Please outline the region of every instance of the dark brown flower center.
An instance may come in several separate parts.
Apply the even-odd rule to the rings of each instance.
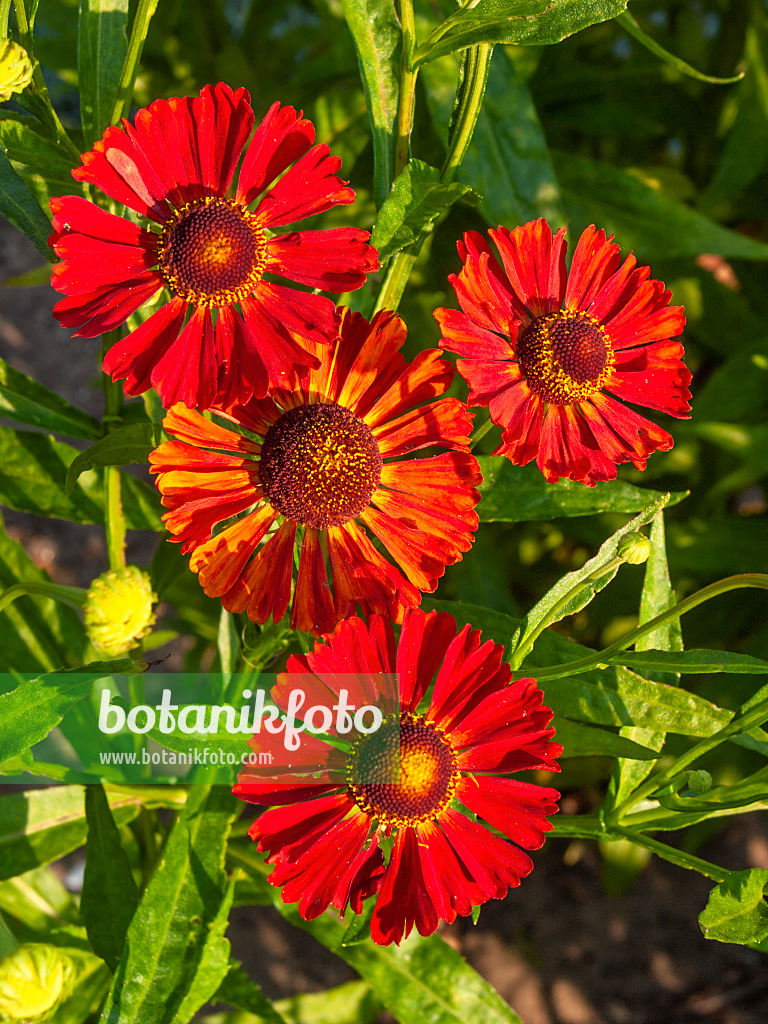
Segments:
[[[382,826],[406,826],[434,817],[451,801],[458,777],[455,754],[442,735],[422,718],[408,714],[398,714],[387,719],[377,731],[357,740],[348,759],[347,778],[350,794],[361,809],[378,820]]]
[[[269,429],[264,439],[259,467],[261,482],[267,497],[283,515],[301,524],[319,529],[342,525],[357,516],[368,504],[380,480],[382,461],[378,446],[369,427],[358,417],[347,409],[335,404],[303,405],[285,412]]]
[[[179,297],[197,305],[222,306],[238,301],[248,295],[263,274],[266,264],[266,239],[262,230],[247,210],[230,200],[212,196],[194,201],[175,211],[163,227],[158,244],[159,270],[170,289]]]
[[[586,313],[567,310],[559,310],[553,313],[537,318],[521,331],[517,343],[518,360],[530,387],[541,396],[544,401],[559,405],[583,401],[602,388],[610,378],[614,361],[610,340],[601,324]]]

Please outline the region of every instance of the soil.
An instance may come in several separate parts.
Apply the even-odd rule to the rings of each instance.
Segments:
[[[764,955],[744,947],[704,940],[696,920],[713,885],[707,879],[653,858],[622,895],[608,896],[603,888],[599,851],[591,844],[552,840],[536,856],[534,873],[504,900],[484,906],[477,927],[463,921],[440,931],[499,992],[527,1024],[764,1024],[768,1021],[768,962]],[[48,286],[0,288],[0,354],[6,361],[97,416],[102,405],[96,362],[97,342],[70,338],[50,315],[57,296]],[[299,992],[319,991],[355,976],[345,965],[306,934],[290,927],[273,909],[244,907],[233,914],[230,930],[234,953],[270,997],[287,997]],[[102,530],[3,510],[9,533],[22,543],[34,561],[59,582],[84,585],[107,568]],[[768,826],[764,813],[739,817],[695,852],[732,869],[768,868]],[[43,262],[33,247],[9,226],[0,223],[0,279],[25,272]],[[151,541],[144,535],[133,535],[129,557],[144,565],[151,555]]]

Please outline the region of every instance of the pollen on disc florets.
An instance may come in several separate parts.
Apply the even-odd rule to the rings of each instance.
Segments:
[[[157,246],[159,270],[167,285],[180,298],[193,304],[221,307],[244,299],[262,277],[266,267],[266,236],[253,215],[244,207],[226,198],[207,196],[177,208],[163,226]]]
[[[605,386],[613,372],[614,356],[610,341],[603,326],[594,318],[583,312],[567,310],[558,311],[535,319],[521,331],[517,343],[517,352],[520,365],[532,390],[539,394],[544,401],[557,405],[564,405],[585,400]]]
[[[259,473],[264,492],[275,508],[286,517],[306,526],[319,529],[342,525],[357,516],[368,504],[380,480],[382,461],[378,446],[369,427],[350,410],[335,404],[302,405],[286,412],[268,429],[262,445]]]
[[[407,826],[433,818],[448,805],[454,794],[458,775],[455,753],[440,731],[421,717],[408,713],[397,713],[386,718],[378,730],[357,740],[349,756],[347,764],[347,781],[350,793],[360,809],[375,818],[382,827]]]

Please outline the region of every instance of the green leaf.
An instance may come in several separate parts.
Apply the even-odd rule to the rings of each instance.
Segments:
[[[482,456],[478,458],[484,482],[479,486],[482,498],[478,511],[481,522],[505,521],[510,522],[551,520],[555,518],[592,515],[604,512],[636,513],[646,508],[657,493],[639,488],[618,480],[599,484],[588,488],[574,481],[563,479],[553,484],[547,483],[535,464],[523,467],[514,466],[505,458],[494,456]],[[675,504],[687,497],[687,492],[676,492],[671,495],[669,504]]]
[[[231,965],[226,976],[212,999],[213,1003],[222,1002],[256,1016],[258,1020],[268,1024],[286,1024],[284,1017],[278,1012],[270,1001],[262,992],[258,985],[237,965]]]
[[[443,184],[440,180],[440,171],[421,161],[412,159],[394,181],[391,191],[383,203],[376,220],[370,242],[378,251],[382,262],[418,239],[426,228],[460,199],[472,193],[469,187],[458,182]]]
[[[393,3],[389,0],[343,0],[344,14],[355,45],[370,118],[374,155],[374,202],[379,208],[389,193],[394,177],[402,36]]]
[[[117,969],[100,1024],[183,1024],[217,991],[228,970],[229,944],[223,935],[234,889],[224,873],[224,855],[232,820],[238,812],[238,804],[225,787],[192,786],[184,808],[172,830],[161,859],[129,926],[124,954]]]
[[[16,422],[37,427],[67,436],[91,440],[100,436],[101,428],[96,419],[67,402],[57,394],[0,360],[0,415]]]
[[[426,938],[413,934],[399,946],[380,947],[371,942],[343,946],[344,925],[325,915],[312,922],[304,921],[295,909],[276,901],[276,907],[289,921],[314,935],[324,945],[343,959],[369,984],[375,995],[401,1024],[424,1024],[427,1020],[446,1024],[522,1024],[519,1017],[482,977],[454,950],[436,936]]]
[[[71,170],[75,165],[72,153],[45,133],[38,122],[30,118],[13,115],[5,118],[0,117],[0,139],[9,159],[28,166],[44,177],[46,181],[54,180],[71,183],[72,191],[77,192],[80,186],[71,176]],[[46,268],[50,279],[50,269]]]
[[[41,434],[0,427],[0,503],[15,510],[83,523],[104,524],[104,497],[102,480],[92,471],[80,478],[80,487],[68,498],[65,492],[66,471],[80,453],[73,447]],[[128,529],[163,530],[159,497],[155,489],[128,474],[122,476],[122,500]]]
[[[633,250],[638,259],[645,260],[695,257],[702,253],[715,253],[723,256],[753,260],[768,260],[768,245],[724,228],[700,213],[669,197],[656,180],[643,175],[622,171],[605,162],[593,160],[572,153],[552,150],[552,157],[567,210],[578,231],[592,223],[598,224],[608,233],[614,233],[622,248]]]
[[[656,56],[685,75],[694,79],[714,84],[729,84],[740,81],[744,76],[744,72],[731,77],[724,78],[707,75],[699,71],[662,47],[652,38],[643,31],[632,14],[628,10],[618,15],[617,21],[626,31]]]
[[[45,789],[37,789],[0,796],[0,879],[11,878],[63,857],[84,844],[87,833],[83,786],[59,786]],[[113,796],[110,801],[118,825],[122,826],[137,816],[141,806],[141,800],[137,795]]]
[[[698,422],[690,427],[697,435],[738,456],[752,463],[768,472],[768,425],[743,425],[735,423]],[[754,369],[750,372],[755,373]]]
[[[641,652],[629,651],[620,653],[608,659],[609,663],[625,665],[647,674],[649,672],[702,673],[717,673],[722,672],[742,674],[768,674],[768,662],[751,656],[720,651],[703,649],[699,650],[691,649],[686,651],[646,650]]]
[[[438,57],[478,43],[516,43],[530,45],[553,44],[590,25],[612,19],[626,9],[627,0],[499,0],[480,0],[477,4],[464,7],[450,16],[418,47],[414,56],[414,67],[419,66]]]
[[[130,921],[139,903],[139,893],[102,785],[87,786],[85,797],[85,805],[88,834],[86,849],[86,861],[81,903],[81,910],[92,948],[114,972],[121,957]]]
[[[764,890],[768,882],[768,869],[750,869],[731,873],[729,877],[714,888],[710,894],[707,905],[699,916],[699,923],[704,937],[718,941],[743,944],[763,944],[768,940],[768,908],[764,896]]]
[[[47,240],[51,232],[50,224],[33,193],[14,169],[3,147],[0,147],[0,213],[29,239],[48,262],[55,262],[56,257]]]
[[[50,930],[54,922],[66,921],[70,923],[77,923],[79,915],[71,895],[51,869],[47,867],[40,867],[16,877],[0,882],[0,908],[34,931],[45,931]]]
[[[477,209],[491,226],[523,223],[543,215],[551,224],[558,225],[564,222],[557,182],[544,135],[529,91],[518,79],[514,65],[505,50],[497,49],[491,62],[485,95],[472,138],[461,166],[461,176],[482,198]],[[456,58],[446,57],[424,66],[422,75],[433,125],[445,144],[449,141],[447,129],[453,106],[458,68]]]
[[[581,610],[612,580],[618,570],[618,566],[590,580],[615,558],[619,542],[625,534],[638,530],[649,523],[660,510],[664,508],[671,496],[667,493],[658,497],[643,511],[602,544],[597,554],[578,570],[567,574],[558,581],[527,615],[519,644],[523,644],[539,623],[545,620],[551,625],[560,620]],[[572,599],[556,612],[555,607],[572,590],[576,591]],[[583,583],[583,589],[577,589]]]
[[[78,615],[70,608],[50,599],[22,597],[4,609],[0,616],[0,669],[13,669],[24,672],[51,671],[59,668],[84,655],[86,640],[84,630]],[[7,536],[0,517],[0,590],[4,591],[19,583],[33,583],[50,582],[47,574],[35,566],[20,543]]]
[[[74,669],[68,669],[21,682],[16,688],[0,696],[0,719],[4,723],[0,735],[0,764],[44,739],[60,722],[70,707],[87,696],[95,680],[112,674],[136,674],[145,670],[145,664],[125,659],[111,662],[96,662]]]
[[[82,128],[86,147],[92,146],[112,122],[112,113],[128,48],[126,29],[128,18],[128,0],[80,0],[78,31],[78,80]]]
[[[157,443],[157,429],[153,424],[139,423],[120,427],[103,437],[73,460],[67,471],[65,483],[66,494],[70,495],[81,474],[96,467],[121,466],[132,464],[146,464],[149,454]]]
[[[579,722],[572,721],[557,716],[552,723],[556,730],[555,740],[564,746],[563,757],[590,756],[598,755],[623,758],[646,762],[656,760],[659,756],[657,751],[620,734]]]

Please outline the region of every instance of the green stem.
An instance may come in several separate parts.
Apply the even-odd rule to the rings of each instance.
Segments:
[[[53,599],[74,608],[82,608],[86,599],[86,590],[76,587],[69,587],[42,581],[15,584],[0,594],[0,612],[19,597],[34,595]]]
[[[412,58],[415,45],[415,20],[412,0],[400,0],[400,18],[402,34],[402,47],[401,70],[397,125],[397,134],[394,173],[396,179],[408,162],[409,147],[414,115],[415,99],[416,72],[411,70]]]
[[[730,872],[724,868],[675,848],[643,834],[618,825],[612,825],[608,829],[606,834],[619,836],[628,840],[655,853],[660,857],[678,866],[694,870],[707,877],[719,883],[729,877]]]
[[[441,171],[441,182],[450,183],[454,178],[462,162],[472,137],[480,110],[487,83],[493,49],[492,44],[481,44],[470,48],[467,52],[464,83],[455,122],[455,126],[450,139],[448,152]]]
[[[441,182],[450,184],[458,171],[472,136],[480,110],[486,85],[493,46],[483,44],[470,49],[455,122],[455,126],[450,138],[448,152],[441,171]],[[396,311],[411,272],[425,242],[441,220],[439,217],[426,228],[419,239],[406,249],[401,250],[391,258],[374,311],[385,309]],[[398,120],[398,155],[407,159],[407,137],[404,150],[400,145],[401,130],[407,124],[409,138],[413,112],[413,96],[405,100],[401,91]],[[401,90],[405,80],[411,91],[415,86],[415,72],[409,78],[401,80]],[[402,0],[401,17],[404,8],[411,5],[411,0]],[[402,166],[396,163],[396,174],[402,170]],[[405,33],[403,51],[406,52]]]
[[[515,650],[511,662],[513,670],[519,667],[543,631],[556,620],[560,612],[592,583],[598,580],[623,564],[625,559],[617,555],[587,577],[581,580],[556,602],[547,615],[542,618]],[[540,672],[537,668],[537,679],[547,671]]]
[[[105,523],[107,551],[110,569],[119,569],[126,567],[125,546],[126,524],[121,499],[121,487],[120,466],[107,466],[105,470]],[[107,374],[102,374],[102,382],[105,400],[105,411],[103,422],[106,435],[120,426],[124,400],[123,389],[120,383],[113,382]],[[121,336],[118,330],[103,335],[103,356],[107,353],[112,344]]]
[[[474,449],[479,442],[484,438],[494,425],[493,419],[489,416],[482,425],[474,429],[470,441],[470,449]]]
[[[8,30],[8,26],[10,10],[12,0],[0,0],[0,38],[5,39],[9,38]]]
[[[611,823],[619,821],[632,807],[669,786],[676,788],[686,781],[685,770],[698,759],[734,735],[746,733],[751,729],[762,724],[768,717],[768,699],[745,711],[737,713],[727,725],[713,735],[699,741],[666,769],[652,776],[612,811],[608,819]]]
[[[117,124],[129,109],[133,94],[137,67],[139,62],[151,19],[155,12],[159,0],[139,0],[138,6],[132,26],[128,48],[111,116],[111,124]]]
[[[629,633],[623,638],[601,651],[573,662],[547,668],[543,667],[536,670],[537,679],[560,678],[584,672],[606,662],[609,658],[630,646],[638,640],[653,632],[670,620],[675,619],[712,598],[734,589],[751,588],[768,590],[768,575],[760,574],[739,574],[722,580],[703,588],[659,615]]]

